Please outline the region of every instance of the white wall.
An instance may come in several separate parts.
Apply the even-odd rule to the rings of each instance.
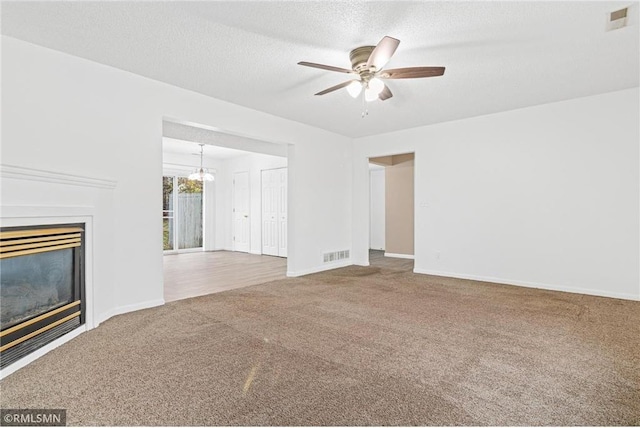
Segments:
[[[217,249],[232,250],[233,226],[233,215],[232,182],[235,172],[249,172],[250,196],[250,252],[254,254],[262,254],[261,239],[262,234],[261,221],[261,171],[263,170],[287,167],[287,158],[254,153],[248,153],[247,155],[223,160],[217,184],[218,193],[217,206],[219,220],[216,228],[218,237],[217,244]]]
[[[370,237],[369,248],[379,250],[385,250],[385,235],[386,231],[385,224],[385,169],[382,167],[370,170]]]
[[[100,292],[113,296],[99,307],[103,319],[118,311],[156,304],[163,299],[162,272],[161,197],[162,155],[162,118],[167,117],[210,126],[234,134],[246,135],[269,142],[289,144],[289,195],[296,205],[289,205],[289,248],[288,271],[293,274],[324,268],[321,254],[328,249],[351,247],[351,140],[333,133],[218,100],[83,59],[3,36],[2,41],[2,164],[91,177],[112,179],[118,183],[113,191],[110,208],[97,214],[102,220],[96,235],[109,237],[94,241],[99,253],[107,255],[95,259],[95,272],[103,272]],[[59,198],[44,185],[33,189],[24,179],[3,183],[2,205],[47,203],[56,204]],[[84,197],[68,203],[93,204]]]
[[[640,194],[639,151],[640,130],[639,89],[621,91],[358,139],[354,143],[354,182],[353,227],[354,261],[362,265],[368,263],[369,203],[367,157],[414,151],[416,155],[415,272],[476,279],[632,299],[640,299],[639,201]]]

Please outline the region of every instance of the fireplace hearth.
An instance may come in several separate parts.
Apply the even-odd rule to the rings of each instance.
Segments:
[[[84,296],[84,224],[63,224],[57,225],[0,228],[0,369],[84,324],[85,311]]]

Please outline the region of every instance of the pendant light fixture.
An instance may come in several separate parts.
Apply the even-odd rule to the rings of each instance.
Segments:
[[[188,177],[189,180],[206,181],[214,181],[214,176],[210,173],[209,173],[207,169],[203,168],[203,153],[204,143],[199,143],[200,147],[200,168],[196,168]]]

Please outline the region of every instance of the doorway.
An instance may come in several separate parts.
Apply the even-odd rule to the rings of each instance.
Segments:
[[[287,168],[288,146],[260,141],[211,130],[168,122],[163,122],[163,170],[165,176],[185,176],[201,165],[213,175],[216,180],[204,184],[203,246],[200,251],[177,251],[169,253],[163,258],[164,296],[167,302],[257,284],[286,277],[287,259],[283,257],[273,257],[262,254],[262,171]],[[180,233],[173,218],[177,212],[177,207],[167,199],[163,214],[168,242],[173,242],[175,233]],[[286,227],[279,224],[277,253],[286,256]],[[283,213],[287,197],[285,193],[275,212]],[[199,143],[204,143],[204,159],[200,156]],[[278,215],[277,221],[282,222],[282,215]],[[280,179],[288,179],[283,174]],[[280,239],[285,245],[280,246]]]
[[[414,152],[394,155],[369,158],[370,170],[370,225],[369,250],[384,251],[384,256],[388,257],[414,259],[414,167],[415,159]]]

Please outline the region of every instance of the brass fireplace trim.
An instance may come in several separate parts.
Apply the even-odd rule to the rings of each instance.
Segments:
[[[63,323],[81,315],[80,310],[74,313],[54,322],[43,327],[35,331],[30,333],[0,347],[0,353],[27,340],[42,333],[55,327]]]
[[[60,307],[36,317],[23,322],[0,332],[0,337],[10,334],[23,328],[47,318],[54,315],[64,311],[68,309],[81,304],[81,300],[76,300],[76,301]]]
[[[64,238],[81,238],[81,233],[73,233],[71,234],[66,234],[62,237],[58,235],[50,236],[44,236],[33,238],[15,239],[3,241],[0,241],[0,247],[7,246],[19,245],[24,244],[41,242],[58,240]]]
[[[82,228],[75,227],[67,228],[31,229],[0,232],[0,259],[4,258],[20,256],[77,247],[81,245],[81,236]]]
[[[56,235],[71,233],[83,232],[83,229],[78,227],[68,227],[66,228],[57,228],[35,229],[26,229],[20,230],[4,231],[0,232],[0,239],[5,240],[5,239],[22,238],[35,236]]]

